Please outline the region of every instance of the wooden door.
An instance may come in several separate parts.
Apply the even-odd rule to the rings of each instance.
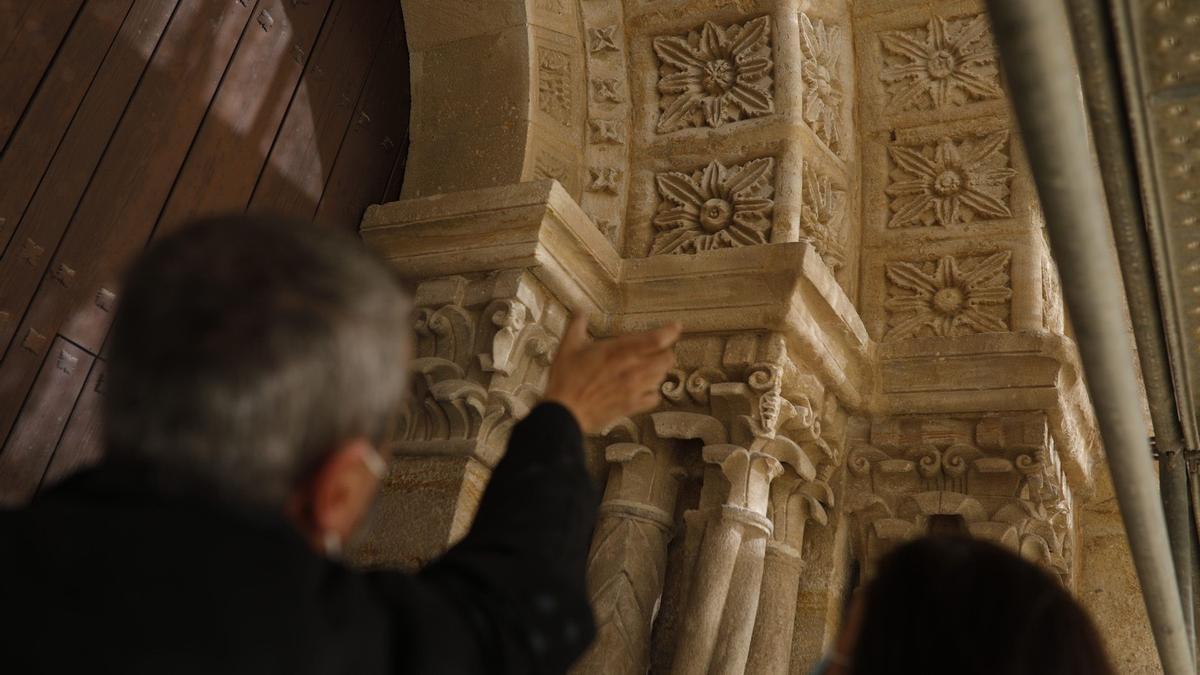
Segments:
[[[199,215],[243,210],[280,212],[336,227],[356,228],[365,206],[397,197],[407,145],[409,105],[408,58],[399,0],[0,0],[0,440],[0,504],[16,504],[100,456],[98,407],[104,392],[104,347],[124,265],[151,241]]]

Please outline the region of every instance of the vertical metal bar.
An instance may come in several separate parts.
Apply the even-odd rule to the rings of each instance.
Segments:
[[[1197,541],[1200,541],[1200,462],[1189,459],[1188,462],[1189,484],[1192,507],[1192,524],[1195,529],[1197,537]]]
[[[1072,30],[1089,119],[1099,161],[1130,314],[1160,462],[1159,467],[1160,489],[1189,638],[1195,648],[1193,581],[1195,569],[1187,471],[1183,455],[1185,447],[1197,447],[1197,439],[1186,440],[1172,375],[1160,303],[1159,283],[1170,284],[1169,280],[1157,279],[1142,206],[1125,100],[1120,83],[1118,59],[1110,26],[1111,16],[1103,0],[1068,0]]]
[[[995,35],[1045,216],[1052,249],[1060,270],[1064,293],[1074,321],[1083,363],[1148,615],[1166,675],[1181,675],[1195,673],[1150,449],[1145,431],[1136,373],[1129,359],[1134,350],[1126,331],[1114,246],[1104,202],[1104,189],[1097,165],[1093,161],[1079,89],[1074,74],[1078,71],[1069,39],[1070,29],[1062,2],[1053,0],[986,0]]]

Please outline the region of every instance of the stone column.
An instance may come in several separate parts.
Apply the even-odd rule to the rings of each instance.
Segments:
[[[715,646],[730,639],[739,642],[741,626],[734,626],[729,636],[719,634],[744,540],[769,533],[770,523],[765,514],[771,481],[783,470],[779,460],[764,453],[752,452],[738,446],[723,444],[704,447],[704,461],[719,465],[730,486],[728,496],[719,515],[710,522],[704,536],[696,565],[685,617],[676,650],[672,672],[681,674],[709,672],[711,666],[725,673],[740,662],[744,668],[748,639],[743,650],[737,644],[725,647],[721,664],[712,663]],[[757,560],[758,573],[753,572],[754,560],[745,562],[751,568],[743,571],[743,575],[760,576],[762,557]]]
[[[783,673],[788,671],[792,650],[792,642],[797,610],[797,599],[803,567],[802,551],[806,523],[811,518],[822,524],[828,522],[824,507],[813,494],[821,494],[826,503],[832,503],[832,494],[824,484],[808,483],[789,470],[784,476],[776,480],[772,487],[771,502],[772,538],[768,541],[757,617],[754,623],[752,645],[746,673]]]
[[[722,617],[718,640],[709,672],[732,675],[744,673],[750,651],[752,633],[760,601],[769,532],[764,530],[761,522],[755,519],[756,526],[746,528],[741,547],[733,573]]]
[[[666,572],[667,543],[674,525],[674,509],[678,486],[678,468],[669,449],[656,451],[637,443],[618,443],[606,447],[605,457],[612,465],[589,558],[587,574],[589,590],[598,625],[597,640],[573,671],[578,674],[617,675],[646,673],[650,631]]]

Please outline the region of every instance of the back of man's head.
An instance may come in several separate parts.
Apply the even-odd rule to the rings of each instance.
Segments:
[[[901,544],[880,561],[877,575],[867,584],[848,672],[854,675],[877,675],[919,673],[926,675],[1112,675],[1102,640],[1086,611],[1048,570],[1007,548],[971,537],[954,525],[956,518],[941,518],[942,533]]]
[[[404,398],[410,340],[409,301],[394,276],[351,235],[314,225],[267,217],[231,216],[198,222],[154,244],[128,273],[110,341],[105,408],[105,434],[110,457],[139,459],[196,477],[231,497],[278,507],[339,442],[356,438],[381,441]]]

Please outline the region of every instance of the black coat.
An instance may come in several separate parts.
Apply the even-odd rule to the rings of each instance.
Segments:
[[[109,464],[73,477],[20,511],[0,511],[0,618],[0,669],[0,673],[255,673],[562,673],[593,639],[594,626],[584,584],[585,561],[598,498],[583,465],[581,434],[569,411],[544,403],[515,428],[505,458],[497,465],[468,536],[418,574],[355,571],[313,553],[298,531],[280,516],[231,505],[148,466]]]

